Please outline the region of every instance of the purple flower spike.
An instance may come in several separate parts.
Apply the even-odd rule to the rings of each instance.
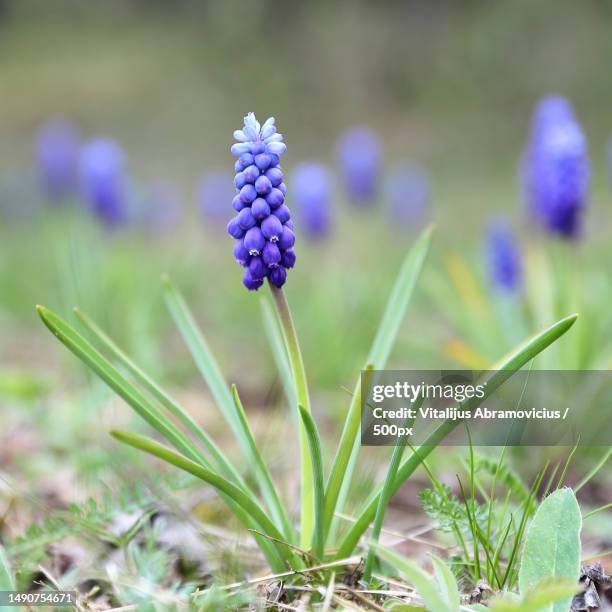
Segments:
[[[79,166],[80,180],[83,197],[94,213],[109,227],[118,226],[127,220],[127,181],[125,171],[125,157],[122,149],[116,142],[110,139],[97,139],[86,144],[81,151]]]
[[[486,235],[486,254],[491,282],[494,288],[501,292],[510,294],[519,291],[522,284],[523,266],[520,247],[508,223],[501,220],[497,220],[490,223]]]
[[[232,146],[231,151],[238,159],[235,165],[236,175],[234,181],[237,193],[232,202],[232,207],[239,213],[228,224],[228,233],[237,239],[234,248],[234,258],[246,270],[243,280],[245,287],[251,291],[259,289],[266,277],[274,287],[282,287],[286,280],[286,269],[293,267],[295,260],[293,248],[295,237],[289,209],[284,205],[286,190],[279,158],[286,150],[282,135],[277,133],[274,118],[270,118],[261,126],[252,112],[244,118],[244,127],[234,132],[234,137],[238,142]]]
[[[38,130],[36,145],[36,164],[42,187],[46,194],[52,198],[58,200],[74,193],[77,185],[77,174],[80,140],[76,128],[66,120],[56,119],[46,123]]]
[[[337,154],[339,170],[349,199],[357,205],[365,205],[372,202],[378,191],[380,179],[382,158],[381,145],[378,137],[375,132],[365,127],[357,127],[349,130],[343,134],[338,143]]]
[[[581,233],[583,212],[589,199],[590,173],[586,138],[568,102],[559,98],[547,98],[538,105],[534,116],[528,148],[523,158],[521,168],[521,178],[523,182],[523,190],[531,214],[540,225],[551,234],[567,238],[577,237]]]
[[[390,221],[393,226],[401,225],[418,229],[422,227],[428,218],[431,195],[429,178],[425,170],[420,166],[411,162],[403,161],[394,166],[386,179],[384,191]]]
[[[321,164],[314,162],[305,162],[296,166],[291,176],[295,203],[296,217],[298,218],[300,229],[309,238],[313,240],[324,238],[329,232],[332,222],[331,199],[331,176],[327,168]],[[283,209],[282,205],[278,210]]]

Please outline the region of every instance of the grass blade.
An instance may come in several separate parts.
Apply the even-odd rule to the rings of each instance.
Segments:
[[[208,461],[174,424],[161,414],[130,382],[85,340],[62,319],[44,307],[38,305],[37,310],[44,323],[61,342],[89,367],[121,397],[146,421],[178,449],[190,458],[206,467],[210,467]],[[278,553],[267,539],[256,536],[257,541],[271,567],[279,569],[286,567]],[[229,498],[224,497],[239,519],[249,527],[253,526],[247,514]]]
[[[264,463],[259,461],[254,449],[246,420],[242,420],[235,408],[234,399],[217,363],[191,313],[182,296],[171,283],[169,279],[165,277],[163,281],[166,303],[175,322],[192,355],[198,369],[204,378],[210,390],[217,405],[238,441],[250,467],[254,470],[259,489],[265,496],[270,493],[267,470],[262,469]]]
[[[384,368],[399,330],[430,244],[432,228],[428,228],[419,238],[405,259],[392,291],[367,360],[366,368],[379,369]],[[356,451],[355,446],[360,424],[361,385],[358,379],[346,418],[338,447],[327,484],[325,496],[325,536],[328,533],[335,513],[339,494],[344,481],[351,478],[349,466],[355,462],[350,461],[352,453]]]
[[[146,421],[176,448],[192,460],[204,465],[208,465],[208,461],[192,442],[155,406],[104,357],[85,339],[61,318],[43,306],[37,306],[38,313],[42,320],[48,328],[59,340],[123,399]]]
[[[123,431],[112,431],[111,435],[121,442],[148,453],[161,459],[203,480],[231,499],[237,504],[256,522],[263,533],[273,539],[283,559],[287,560],[292,566],[299,565],[299,563],[290,547],[285,544],[283,536],[259,505],[255,499],[251,497],[240,488],[209,469],[179,454],[165,446],[148,437]]]
[[[473,410],[492,393],[517,371],[570,329],[575,322],[578,315],[574,314],[560,320],[529,339],[498,364],[497,371],[493,372],[487,380],[485,396],[479,399],[473,398],[461,404],[459,409]],[[402,463],[399,469],[392,490],[392,494],[396,492],[409,476],[418,468],[421,463],[452,430],[458,425],[460,421],[446,421],[433,431],[424,444],[414,453]],[[375,516],[381,490],[378,490],[372,497],[342,541],[337,554],[337,558],[343,558],[352,552],[363,534]]]
[[[375,554],[375,549],[378,543],[387,507],[392,496],[393,485],[404,451],[404,446],[397,444],[394,448],[384,484],[378,499],[378,502],[370,539],[371,543],[365,563],[364,570],[363,579],[366,585],[370,582]]]
[[[313,471],[314,498],[315,508],[315,522],[312,537],[312,551],[316,558],[322,560],[324,552],[323,545],[324,493],[324,484],[322,456],[320,437],[314,420],[309,412],[301,406],[299,406],[300,413],[308,439]]]
[[[206,382],[219,409],[230,427],[246,456],[249,457],[249,446],[247,438],[234,409],[233,399],[229,387],[192,314],[183,297],[167,277],[162,277],[165,300],[171,315],[193,358],[198,369]]]
[[[262,491],[266,504],[272,515],[276,525],[280,525],[285,538],[291,542],[295,541],[295,534],[292,526],[286,514],[283,504],[279,497],[268,469],[260,453],[247,420],[245,412],[237,390],[236,386],[232,384],[232,394],[236,412],[248,437],[251,454],[257,464],[254,467],[255,471],[260,474],[261,479]]]
[[[78,309],[74,309],[75,314],[83,324],[98,340],[119,362],[139,383],[173,415],[200,441],[210,454],[219,470],[235,483],[246,489],[244,481],[241,476],[225,455],[203,428],[196,423],[192,416],[141,369],[117,346],[111,338],[88,317]]]
[[[588,483],[598,472],[606,463],[612,455],[612,447],[609,447],[606,451],[600,460],[580,481],[574,488],[574,492],[576,493]]]

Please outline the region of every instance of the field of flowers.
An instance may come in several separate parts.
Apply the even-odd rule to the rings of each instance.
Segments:
[[[518,370],[595,373],[603,382],[612,368],[611,247],[612,93],[601,64],[612,42],[608,8],[563,2],[567,12],[551,15],[552,2],[491,8],[482,3],[384,3],[355,15],[348,2],[279,8],[268,0],[245,8],[238,2],[113,2],[95,8],[64,0],[53,9],[40,0],[0,3],[0,416],[0,610],[38,609],[9,593],[52,594],[71,592],[78,610],[278,610],[583,611],[612,609],[612,430],[604,415],[595,447],[577,431],[557,445],[473,445],[469,425],[449,418],[436,425],[423,444],[362,445],[363,375],[377,370],[472,372],[485,390],[482,397],[461,398],[455,408],[471,412],[495,398]],[[599,389],[586,387],[577,396],[583,409],[594,401]],[[454,430],[466,430],[467,445],[447,445]]]

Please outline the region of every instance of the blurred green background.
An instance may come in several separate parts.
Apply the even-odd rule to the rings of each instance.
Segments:
[[[0,5],[0,162],[4,203],[21,205],[13,184],[31,179],[35,132],[47,119],[61,115],[76,123],[84,138],[103,135],[117,139],[126,150],[131,175],[142,184],[159,179],[175,182],[184,207],[181,224],[160,237],[134,229],[107,234],[90,219],[39,202],[40,213],[0,221],[0,364],[4,369],[22,368],[48,375],[63,354],[37,322],[33,307],[39,301],[66,314],[75,302],[89,312],[147,366],[178,381],[194,373],[164,311],[157,279],[168,271],[186,293],[231,380],[239,378],[261,395],[275,380],[261,325],[258,300],[244,291],[224,228],[202,220],[195,207],[196,180],[210,168],[232,169],[231,136],[248,110],[263,118],[274,115],[289,147],[283,163],[288,169],[304,159],[317,159],[334,166],[336,138],[350,125],[367,124],[378,132],[383,140],[385,168],[404,157],[426,166],[432,182],[432,215],[437,227],[433,253],[392,363],[397,366],[452,366],[448,342],[478,343],[479,331],[451,320],[464,306],[448,278],[448,259],[459,256],[487,292],[481,252],[483,226],[496,212],[506,214],[530,241],[517,182],[517,162],[525,145],[532,108],[541,96],[555,92],[570,98],[588,136],[593,168],[593,193],[579,265],[592,267],[606,257],[610,222],[605,150],[611,123],[612,84],[606,60],[612,52],[612,6],[601,2],[366,2],[113,1],[94,3],[72,0],[4,0]],[[315,388],[334,390],[351,382],[365,355],[394,276],[416,232],[388,225],[381,201],[366,212],[349,207],[337,185],[335,233],[327,243],[308,243],[298,237],[298,263],[287,284]],[[509,348],[502,338],[499,351],[484,355],[489,362]]]

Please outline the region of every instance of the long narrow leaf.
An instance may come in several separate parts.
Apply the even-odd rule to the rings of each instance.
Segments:
[[[473,398],[461,404],[460,409],[473,410],[518,370],[570,329],[575,322],[578,315],[574,314],[560,320],[548,328],[534,336],[513,352],[499,365],[497,371],[491,373],[487,381],[485,394],[483,398]],[[423,445],[407,459],[403,462],[398,471],[393,488],[394,493],[419,466],[422,462],[451,431],[458,425],[461,421],[447,420],[431,433]],[[342,558],[352,552],[375,515],[380,493],[380,488],[372,497],[342,541],[337,554],[337,558]]]
[[[83,324],[98,340],[106,349],[110,351],[126,370],[172,414],[201,442],[211,455],[216,465],[225,475],[242,488],[246,488],[245,482],[230,461],[202,427],[194,420],[192,416],[126,355],[107,334],[88,317],[78,309],[73,310]]]
[[[318,559],[323,560],[323,540],[324,484],[321,443],[319,434],[316,425],[312,416],[305,408],[299,406],[300,413],[306,432],[308,438],[313,474],[315,513],[315,522],[312,537],[312,547],[313,553]]]
[[[145,420],[179,450],[190,458],[208,468],[210,465],[207,459],[186,437],[183,433],[138,391],[134,385],[130,382],[94,348],[62,319],[44,307],[38,305],[37,310],[44,323],[61,342],[89,367],[110,387],[121,397]],[[285,567],[277,552],[269,541],[256,535],[257,541],[272,568]],[[252,527],[248,515],[229,498],[223,497],[245,525]]]
[[[198,369],[205,380],[218,407],[236,437],[245,455],[249,457],[249,447],[247,438],[236,414],[230,389],[207,343],[183,297],[167,277],[162,277],[165,300],[171,315],[188,347]]]
[[[270,537],[278,548],[283,558],[293,565],[299,563],[290,547],[283,543],[285,541],[283,536],[254,499],[247,494],[241,489],[221,476],[148,437],[123,431],[112,431],[111,435],[119,441],[157,457],[201,479],[232,499],[251,517],[256,521],[263,533]]]
[[[417,241],[407,256],[396,281],[368,357],[365,368],[383,369],[394,343],[430,244],[432,229],[428,228]],[[340,440],[327,484],[325,496],[325,536],[328,533],[335,513],[339,495],[343,482],[351,477],[349,466],[355,463],[350,460],[353,453],[357,451],[356,441],[360,423],[360,410],[361,396],[360,379],[355,386],[355,391],[346,418]]]
[[[122,398],[145,420],[179,450],[192,460],[207,466],[208,461],[189,439],[156,407],[104,357],[88,342],[61,318],[43,306],[37,306],[37,310],[42,320],[52,333],[72,352]]]
[[[250,442],[248,427],[235,410],[234,399],[217,363],[181,294],[177,291],[168,278],[164,278],[163,281],[166,303],[175,322],[192,355],[197,367],[207,384],[219,409],[226,420],[239,443],[244,454],[254,472],[259,488],[266,496],[269,492],[266,470],[262,470]]]
[[[280,525],[285,538],[291,542],[295,541],[295,537],[294,530],[286,514],[283,504],[279,497],[268,469],[260,453],[247,420],[245,412],[237,390],[236,386],[232,384],[232,394],[235,406],[236,412],[248,437],[251,454],[256,463],[255,469],[261,476],[262,493],[276,525]]]

